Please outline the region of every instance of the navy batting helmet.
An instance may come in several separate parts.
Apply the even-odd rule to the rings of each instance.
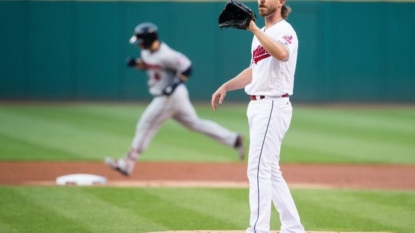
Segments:
[[[139,24],[135,27],[134,34],[130,39],[130,43],[133,44],[139,44],[143,46],[145,48],[149,48],[155,40],[158,40],[158,29],[156,25],[152,23],[148,22],[147,22]]]

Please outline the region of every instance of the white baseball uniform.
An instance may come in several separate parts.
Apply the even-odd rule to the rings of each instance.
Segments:
[[[153,53],[148,50],[141,50],[141,59],[146,64],[147,70],[149,91],[154,97],[152,101],[142,115],[137,124],[135,136],[131,145],[140,155],[145,150],[154,136],[158,131],[160,127],[167,119],[172,118],[179,123],[191,130],[202,133],[228,146],[233,147],[239,133],[233,132],[211,121],[198,118],[197,114],[190,101],[187,88],[184,84],[180,84],[170,96],[163,95],[162,92],[174,79],[178,79],[179,75],[191,66],[191,61],[183,54],[170,48],[167,44],[161,42],[159,49]]]
[[[281,143],[290,125],[292,113],[292,107],[288,95],[293,95],[293,88],[298,46],[298,41],[296,33],[290,24],[283,20],[266,29],[265,33],[276,41],[283,43],[289,51],[289,59],[285,61],[279,61],[267,53],[255,36],[252,42],[252,58],[251,62],[252,74],[252,82],[245,87],[246,93],[251,96],[256,96],[256,100],[251,100],[248,106],[247,113],[250,132],[250,142],[248,166],[247,171],[250,188],[249,198],[250,202],[250,226],[245,232],[270,233],[271,200],[280,214],[281,228],[281,233],[304,233],[304,228],[301,223],[299,215],[289,189],[282,175],[279,164]]]

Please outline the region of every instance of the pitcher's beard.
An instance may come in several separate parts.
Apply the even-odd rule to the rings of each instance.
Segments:
[[[259,12],[260,16],[265,17],[269,16],[273,14],[277,11],[277,8],[260,7],[259,7]]]

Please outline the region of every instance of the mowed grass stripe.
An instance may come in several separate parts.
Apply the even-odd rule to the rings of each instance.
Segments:
[[[146,105],[142,104],[133,105],[95,104],[81,104],[83,105],[41,106],[0,106],[0,140],[5,146],[0,148],[0,160],[102,160],[105,156],[121,157],[126,153],[134,136],[136,124]],[[376,163],[415,163],[415,108],[409,108],[370,109],[327,108],[319,107],[312,108],[299,106],[294,108],[293,121],[282,145],[283,149],[281,158],[283,162]],[[237,161],[236,152],[231,148],[220,144],[204,135],[190,131],[172,120],[168,120],[159,130],[140,160],[153,161]],[[233,131],[240,132],[245,135],[245,142],[249,144],[249,134],[245,105],[229,105],[215,112],[206,104],[196,105],[200,118],[212,120]]]
[[[369,136],[376,138],[382,138],[388,135],[384,134],[392,134],[392,136],[402,136],[397,138],[391,137],[388,139],[403,140],[415,135],[415,120],[413,117],[415,114],[415,110],[407,109],[406,111],[390,109],[382,111],[374,110],[372,112],[365,110],[349,110],[345,109],[341,110],[313,109],[300,109],[299,113],[293,116],[293,122],[298,123],[299,127],[312,130],[317,128],[320,129],[335,132],[348,133],[356,135]],[[298,120],[300,116],[302,120]]]
[[[233,204],[223,200],[223,195],[220,191],[216,192],[217,198],[214,197],[213,192],[209,189],[184,189],[180,188],[176,189],[164,188],[140,188],[138,189],[124,188],[117,190],[109,188],[107,193],[95,192],[99,190],[90,190],[102,199],[109,202],[114,201],[114,197],[119,197],[117,201],[122,208],[133,209],[135,214],[154,222],[161,224],[169,229],[193,230],[200,229],[211,229],[218,225],[222,228],[231,229],[239,229],[234,225],[222,218],[220,209],[225,206],[229,206]],[[219,207],[214,211],[207,211],[208,208],[212,210],[212,206]],[[207,193],[212,194],[212,199],[203,197],[208,197]],[[145,232],[141,227],[139,232]]]
[[[355,162],[372,163],[415,163],[415,158],[414,154],[415,150],[415,145],[401,144],[399,142],[379,141],[358,137],[320,132],[318,131],[308,132],[292,129],[284,141],[283,148],[290,147],[297,149],[302,149],[303,153],[302,156],[308,156],[308,153],[313,153],[329,160],[349,163],[355,161]]]
[[[1,188],[1,205],[2,207],[0,211],[1,221],[13,226],[16,231],[21,233],[44,232],[63,232],[58,229],[65,229],[64,232],[88,232],[82,223],[61,216],[50,209],[54,206],[62,206],[53,200],[58,197],[56,192],[47,192],[47,189],[43,189],[29,188],[17,187],[19,188]],[[44,198],[51,198],[51,200],[46,204],[39,202],[33,199],[41,199]],[[61,201],[68,201],[66,197],[62,197]],[[8,232],[1,228],[0,232]],[[80,210],[84,209],[78,206]],[[71,208],[78,208],[74,206]]]
[[[150,189],[149,192],[155,200],[154,202],[148,204],[149,209],[153,208],[153,203],[164,203],[164,205],[159,205],[156,211],[151,210],[151,214],[157,217],[158,213],[162,212],[166,215],[162,218],[158,217],[163,224],[168,226],[172,229],[194,230],[199,229],[212,229],[212,227],[218,229],[214,226],[220,226],[225,229],[234,229],[239,227],[221,218],[219,213],[219,209],[216,210],[218,214],[216,215],[203,210],[207,210],[209,204],[218,207],[219,203],[215,203],[215,198],[211,199],[206,199],[202,197],[206,190],[194,189],[196,190],[188,189],[183,190],[177,189],[162,189],[164,190]],[[221,196],[220,199],[219,197],[220,203],[224,203]],[[226,203],[226,206],[230,206],[233,203]],[[193,203],[195,205],[189,205],[189,203]]]
[[[317,228],[321,230],[352,231],[372,232],[377,231],[385,231],[398,233],[399,232],[412,232],[415,226],[413,219],[415,216],[414,206],[415,192],[381,191],[368,191],[346,190],[294,190],[293,194],[303,219],[306,226],[308,221],[310,229]],[[324,213],[316,210],[325,209]],[[336,219],[336,222],[330,221],[331,218]],[[323,230],[320,226],[324,226]]]
[[[408,118],[409,114],[415,116],[415,111],[411,110],[406,111],[389,109],[383,111],[375,110],[371,112],[368,110],[349,110],[308,109],[300,109],[294,117],[291,128],[287,134],[283,146],[290,152],[294,152],[294,157],[302,153],[305,158],[310,154],[323,158],[325,157],[330,161],[361,162],[404,163],[415,163],[415,118]],[[398,114],[400,111],[402,115]]]
[[[358,208],[349,208],[348,213],[367,219],[372,222],[377,222],[381,221],[384,229],[391,227],[397,229],[404,230],[406,225],[410,225],[415,226],[413,221],[414,217],[415,195],[408,193],[384,193],[380,195],[369,192],[353,192],[351,193],[347,193],[341,197],[343,201],[350,203],[355,202],[361,203]],[[372,209],[377,209],[377,212],[373,212]],[[397,219],[393,219],[389,216],[393,216]],[[389,213],[386,215],[383,213]]]
[[[63,110],[60,114],[51,116],[50,111],[59,111],[61,110],[44,109],[43,114],[35,112],[25,113],[27,112],[2,112],[1,116],[2,122],[2,126],[0,129],[0,134],[11,138],[16,141],[24,142],[29,146],[35,145],[42,148],[46,151],[50,151],[57,154],[53,155],[53,158],[63,158],[71,160],[78,159],[84,160],[87,159],[96,159],[95,153],[97,149],[105,145],[109,154],[119,152],[119,150],[111,151],[111,148],[118,148],[123,145],[127,147],[126,141],[132,139],[122,134],[117,134],[117,131],[113,131],[103,122],[99,125],[90,123],[101,118],[97,116],[90,117],[90,115],[84,116],[76,112],[72,112]],[[123,120],[113,119],[108,122],[121,122]],[[36,146],[30,149],[35,150]]]
[[[103,187],[0,187],[0,232],[5,232],[9,229],[19,232],[87,232],[101,232],[105,233],[126,232],[124,233],[175,230],[242,230],[247,227],[249,218],[248,189],[170,188],[125,188]],[[360,232],[387,231],[397,233],[408,233],[413,232],[415,224],[412,220],[415,216],[415,192],[338,190],[332,189],[319,190],[313,189],[292,189],[292,193],[300,213],[303,224],[308,230],[329,231],[356,231]],[[273,208],[271,224],[273,230],[279,229],[278,213]]]
[[[162,161],[198,161],[215,162],[238,161],[237,152],[232,148],[218,142],[205,135],[196,132],[190,131],[172,120],[168,120],[162,127],[151,143],[148,148],[140,159],[144,161],[155,161],[153,160]]]
[[[56,106],[14,106],[16,107],[4,106],[0,107],[0,118],[3,114],[7,114],[10,116],[27,116],[34,119],[37,119],[54,123],[73,125],[81,128],[94,130],[100,130],[103,132],[108,131],[114,134],[118,134],[122,135],[128,132],[130,128],[124,127],[132,125],[135,126],[136,121],[141,114],[143,110],[141,107],[115,107],[111,105],[95,105],[78,105]]]
[[[249,215],[248,211],[249,207],[248,201],[248,189],[190,189],[182,192],[178,189],[166,189],[162,192],[154,190],[153,194],[158,196],[162,201],[171,203],[174,207],[178,205],[184,208],[192,211],[196,214],[204,218],[203,216],[207,216],[215,222],[221,222],[222,228],[216,230],[225,230],[240,229],[240,226],[245,226],[249,221]],[[173,201],[171,196],[180,191],[180,194]],[[196,226],[194,229],[212,229],[212,227],[204,228]],[[201,201],[209,204],[201,205]],[[227,207],[232,206],[232,209]]]
[[[40,149],[44,152],[50,151],[54,155],[44,157],[62,160],[87,160],[96,159],[100,160],[107,156],[121,157],[127,151],[134,136],[136,124],[143,110],[143,105],[122,106],[118,107],[108,106],[80,105],[82,106],[71,106],[57,107],[49,106],[29,107],[25,106],[12,108],[5,107],[0,109],[1,117],[5,126],[0,131],[6,137],[13,138],[8,140],[21,141],[39,154],[39,157],[34,154],[26,156],[18,151],[10,151],[2,156],[8,159],[18,159],[20,155],[31,160],[42,160]],[[190,131],[172,120],[168,120],[162,127],[148,149],[140,160],[171,160],[184,161],[189,159],[199,161],[237,161],[237,156],[233,149],[219,143],[202,134]]]
[[[39,206],[52,215],[47,219],[53,224],[60,224],[61,220],[69,222],[69,231],[64,227],[64,232],[120,232],[145,232],[152,229],[168,229],[161,225],[154,223],[150,217],[137,214],[136,210],[140,210],[140,202],[133,196],[130,197],[136,203],[133,203],[134,208],[125,204],[131,202],[128,195],[123,196],[119,196],[118,192],[114,188],[110,199],[104,200],[92,192],[87,188],[69,187],[65,188],[53,187],[49,188],[32,188],[30,193],[26,192],[20,193],[24,198],[29,200]],[[135,196],[139,196],[136,192]],[[101,192],[104,190],[98,190]]]
[[[73,154],[64,151],[59,147],[52,148],[48,145],[45,146],[35,141],[31,140],[27,140],[19,136],[12,136],[9,134],[5,135],[0,133],[0,140],[2,144],[1,152],[2,150],[1,158],[4,160],[19,160],[22,158],[26,158],[30,160],[39,160],[37,161],[46,160],[69,160],[68,158],[76,159]]]

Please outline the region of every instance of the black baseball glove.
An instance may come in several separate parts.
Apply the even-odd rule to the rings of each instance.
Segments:
[[[126,59],[126,63],[127,67],[135,67],[137,64],[136,58],[132,57],[130,57]]]
[[[256,16],[254,12],[248,7],[242,3],[237,1],[230,0],[225,6],[225,7],[219,16],[219,20],[218,20],[220,29],[221,28],[231,28],[242,29],[246,30],[251,20],[255,21],[256,20]]]

